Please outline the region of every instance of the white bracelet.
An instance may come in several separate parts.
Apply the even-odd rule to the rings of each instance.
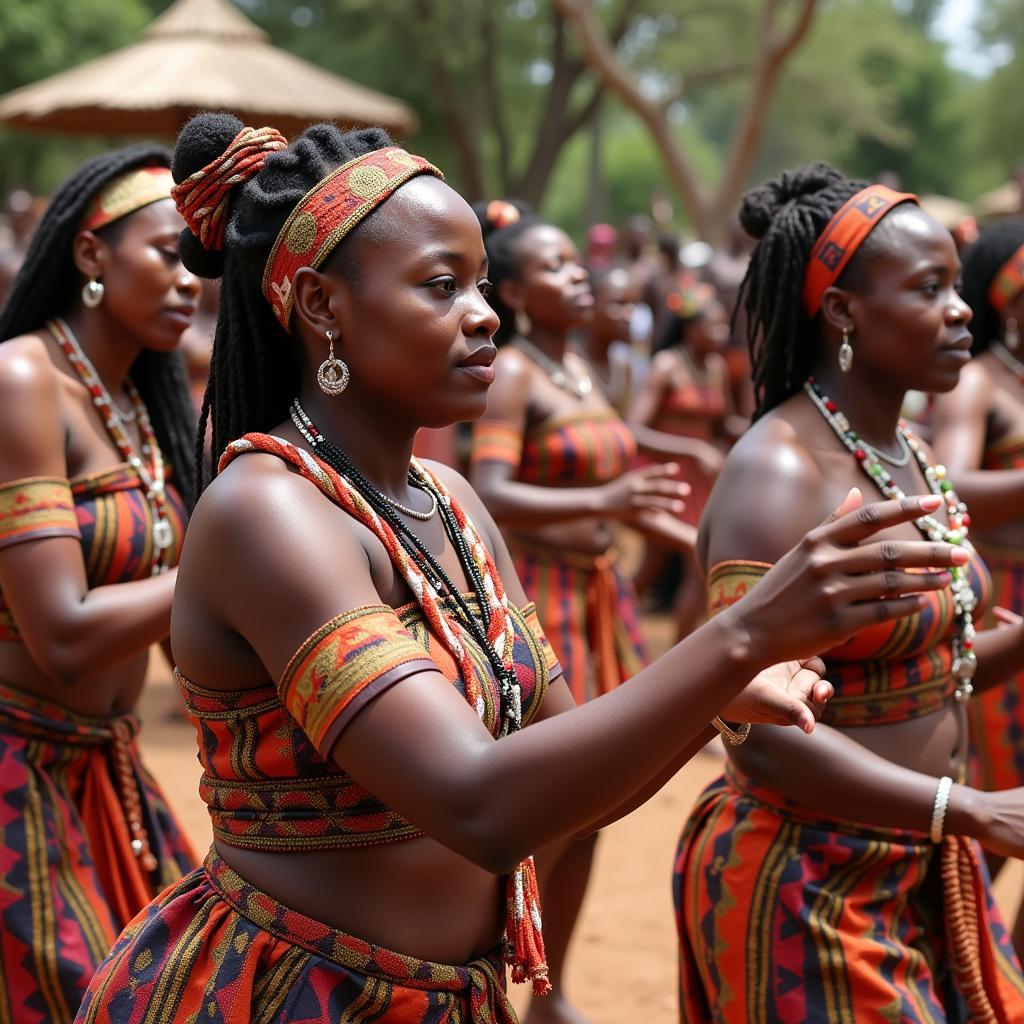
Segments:
[[[712,724],[729,744],[733,746],[738,746],[745,742],[749,735],[751,730],[751,723],[743,723],[738,729],[734,729],[727,725],[721,718],[716,716],[712,721]]]
[[[944,833],[944,825],[953,779],[945,775],[938,782],[931,819],[930,830],[931,841],[936,844],[941,843]]]

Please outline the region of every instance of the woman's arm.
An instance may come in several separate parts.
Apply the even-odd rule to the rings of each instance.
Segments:
[[[678,466],[656,466],[629,472],[609,484],[592,487],[549,487],[522,483],[515,480],[518,464],[518,450],[501,459],[492,458],[478,447],[471,457],[470,480],[496,520],[509,527],[528,527],[588,517],[626,519],[646,508],[662,508],[680,512],[687,488],[674,478]],[[487,413],[474,425],[475,441],[491,426],[497,424],[521,445],[527,423],[532,367],[520,353],[505,349],[499,356],[496,379],[489,392]]]
[[[987,369],[975,359],[964,368],[957,386],[952,392],[933,397],[933,436],[932,447],[936,460],[945,465],[959,495],[968,506],[973,528],[990,529],[1018,520],[1024,513],[1024,469],[982,470],[990,413],[995,395],[995,386]]]
[[[174,571],[152,579],[89,589],[80,541],[67,535],[27,540],[0,548],[0,586],[25,644],[34,661],[48,675],[71,686],[94,672],[134,655],[167,636],[175,577]],[[31,337],[4,342],[0,350],[0,444],[0,481],[10,482],[34,478],[67,479],[64,428],[55,371],[40,340]]]

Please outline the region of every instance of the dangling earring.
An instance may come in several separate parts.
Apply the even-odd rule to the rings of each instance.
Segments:
[[[847,373],[851,370],[854,355],[852,346],[850,343],[850,330],[847,326],[842,328],[842,342],[838,354],[838,361],[840,369],[843,373]]]
[[[333,347],[333,331],[327,329],[326,336],[329,342],[329,356],[320,366],[317,373],[318,385],[324,393],[330,396],[338,396],[347,388],[350,377],[349,369],[344,361],[335,358]]]
[[[515,314],[515,328],[517,335],[523,338],[528,338],[532,331],[532,322],[524,310],[517,310]]]
[[[91,279],[83,286],[81,294],[83,304],[89,308],[95,308],[99,306],[103,300],[105,292],[105,288],[102,282],[97,279]]]
[[[1021,339],[1018,327],[1018,323],[1016,319],[1012,317],[1008,317],[1006,323],[1003,342],[1006,348],[1011,351],[1016,351],[1020,346]]]

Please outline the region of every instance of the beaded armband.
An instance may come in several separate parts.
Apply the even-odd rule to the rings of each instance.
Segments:
[[[76,518],[74,502],[68,479],[53,477],[29,477],[0,485],[0,548],[27,541],[52,537],[64,536],[80,539],[81,535]]]
[[[539,621],[535,604],[531,602],[520,609],[524,621],[543,653],[547,669],[549,682],[562,673],[561,667]]]
[[[437,671],[437,665],[403,625],[394,609],[384,604],[359,608],[331,619],[310,636],[291,659],[277,687],[282,703],[326,760],[338,737],[357,712],[386,689],[408,676],[424,670]]]
[[[489,460],[512,466],[519,466],[524,442],[522,430],[511,423],[500,421],[475,422],[472,429],[472,444],[470,454],[470,464],[475,465]]]

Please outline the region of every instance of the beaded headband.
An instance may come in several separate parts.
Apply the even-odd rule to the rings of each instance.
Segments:
[[[717,293],[711,285],[705,282],[697,282],[691,285],[682,287],[671,292],[666,299],[666,307],[681,319],[686,320],[699,315],[715,300]]]
[[[261,170],[269,154],[287,148],[287,139],[273,127],[254,128],[245,126],[218,157],[174,187],[171,194],[179,211],[190,230],[199,240],[203,247],[210,250],[221,250],[227,217],[227,208],[232,188],[252,177]]]
[[[97,194],[90,203],[80,225],[81,230],[96,231],[151,203],[171,197],[173,182],[170,169],[157,166],[136,168],[118,177]]]
[[[1001,312],[1024,290],[1024,244],[1001,266],[993,281],[988,292],[988,300],[996,311]]]
[[[290,333],[289,322],[293,305],[292,282],[296,271],[304,267],[318,268],[337,245],[370,213],[378,207],[409,179],[420,174],[429,174],[444,180],[442,172],[424,159],[397,147],[388,147],[354,158],[330,173],[302,198],[284,223],[268,256],[263,277],[262,290],[282,326]]]
[[[803,293],[804,310],[809,318],[817,314],[824,292],[838,279],[854,254],[882,217],[894,207],[905,202],[917,202],[916,195],[897,192],[885,186],[875,184],[859,191],[844,204],[831,219],[817,239],[811,253],[805,274]]]

